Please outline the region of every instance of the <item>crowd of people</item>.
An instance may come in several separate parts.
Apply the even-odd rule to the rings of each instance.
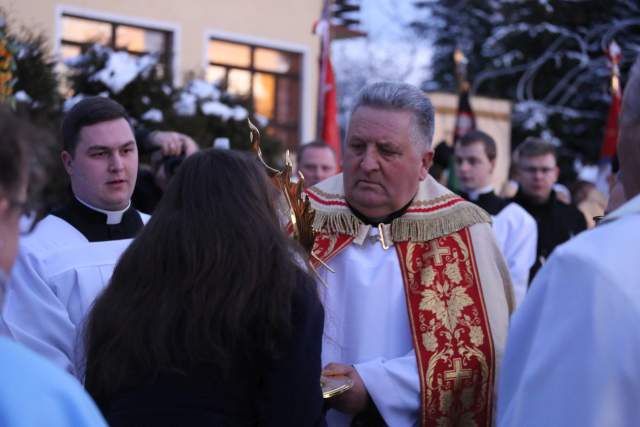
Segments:
[[[31,151],[35,143],[49,137],[8,110],[0,109],[0,275],[0,426],[179,426],[448,426],[634,426],[635,402],[640,393],[640,373],[636,373],[640,342],[632,327],[639,311],[640,291],[629,261],[640,232],[640,58],[634,66],[624,95],[619,138],[620,167],[605,217],[589,232],[586,214],[557,194],[558,165],[554,146],[535,138],[521,142],[513,156],[518,190],[510,197],[501,196],[491,184],[498,150],[492,136],[477,129],[455,143],[452,154],[461,188],[453,192],[429,174],[433,163],[434,107],[421,90],[408,84],[391,82],[370,83],[355,97],[339,164],[333,149],[319,140],[300,147],[296,161],[314,212],[311,255],[289,238],[277,208],[281,196],[254,154],[198,147],[186,134],[134,130],[123,107],[108,98],[90,97],[73,106],[63,120],[61,159],[70,183],[70,199],[32,225],[35,190],[43,178]],[[342,380],[345,390],[324,397],[320,378]],[[151,150],[152,167],[141,172],[138,153]]]

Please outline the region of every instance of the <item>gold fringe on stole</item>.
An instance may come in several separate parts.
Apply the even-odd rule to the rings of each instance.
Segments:
[[[492,222],[490,217],[485,211],[465,202],[462,206],[445,209],[436,216],[429,218],[410,218],[411,214],[395,219],[392,223],[391,229],[393,241],[406,241],[423,242],[427,241],[456,232],[464,228],[474,224]]]
[[[362,222],[349,211],[337,212],[328,212],[316,210],[313,225],[313,229],[317,232],[323,230],[327,231],[330,233],[340,233],[355,237]]]
[[[474,224],[491,222],[490,216],[483,210],[468,202],[464,202],[457,206],[444,209],[440,212],[428,215],[407,213],[403,216],[392,221],[391,228],[393,241],[406,241],[423,242],[455,232]],[[316,232],[323,230],[329,233],[339,233],[351,236],[357,236],[359,228],[363,223],[349,211],[337,211],[330,212],[317,210],[314,219],[313,228]]]

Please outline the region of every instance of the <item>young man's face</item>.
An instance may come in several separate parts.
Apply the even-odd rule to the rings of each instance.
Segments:
[[[468,145],[456,144],[454,149],[454,153],[456,164],[456,172],[461,183],[465,191],[475,191],[491,184],[491,178],[495,163],[495,160],[489,160],[483,143],[479,141]]]
[[[106,210],[120,210],[126,208],[129,203],[136,182],[138,167],[138,153],[134,136],[129,124],[123,117],[83,127],[79,133],[77,145],[73,154],[63,151],[62,158],[65,168],[70,177],[73,191],[76,196],[83,201],[95,207]]]
[[[337,164],[335,156],[331,149],[327,148],[306,148],[302,154],[298,168],[304,176],[304,184],[306,188],[314,185],[321,181],[334,175],[337,173]]]
[[[546,154],[538,156],[523,157],[519,160],[518,167],[518,181],[524,193],[536,202],[543,203],[547,201],[554,185],[557,181],[559,174],[559,169],[557,166],[555,158],[552,154]]]

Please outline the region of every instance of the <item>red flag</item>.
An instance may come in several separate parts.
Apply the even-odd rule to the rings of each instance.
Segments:
[[[612,95],[612,100],[609,109],[605,132],[604,141],[601,148],[600,159],[606,161],[610,160],[615,156],[618,137],[618,123],[621,106],[621,97],[619,93],[615,92]]]
[[[339,126],[337,118],[337,97],[335,79],[330,58],[328,58],[324,65],[325,69],[324,75],[325,77],[323,86],[324,94],[324,103],[323,101],[324,110],[322,116],[322,129],[321,134],[323,141],[333,148],[336,154],[337,163],[340,164],[340,135]]]
[[[455,143],[468,132],[476,128],[475,116],[472,110],[469,98],[469,89],[468,84],[463,84],[463,87],[459,96],[459,100],[454,133],[454,143]]]
[[[618,124],[621,105],[621,95],[619,79],[619,63],[621,58],[621,54],[619,46],[613,40],[607,51],[612,72],[611,81],[611,87],[612,99],[609,109],[605,131],[604,141],[601,147],[600,158],[601,163],[609,161],[615,156],[618,137]]]
[[[314,31],[321,38],[319,65],[318,114],[317,127],[317,133],[323,141],[333,148],[336,154],[336,158],[339,165],[341,155],[340,132],[337,117],[337,96],[335,78],[330,57],[330,23],[329,2],[325,0],[321,19],[315,24]]]

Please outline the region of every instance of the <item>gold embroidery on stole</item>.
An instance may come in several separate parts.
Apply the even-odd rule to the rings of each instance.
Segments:
[[[422,425],[447,426],[489,426],[492,419],[492,402],[494,354],[487,317],[468,229],[424,242],[402,242],[398,246],[405,283],[419,372],[421,376],[422,410]]]

